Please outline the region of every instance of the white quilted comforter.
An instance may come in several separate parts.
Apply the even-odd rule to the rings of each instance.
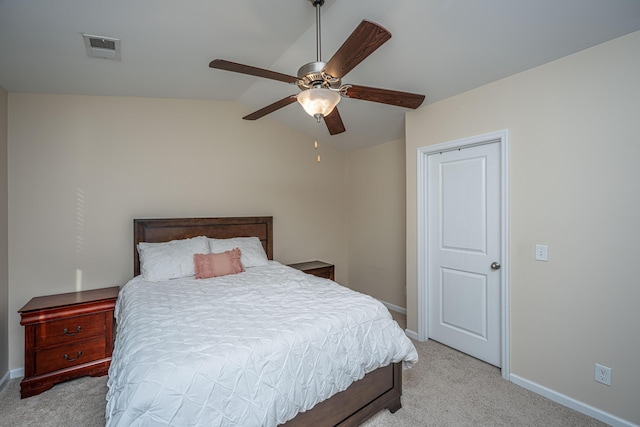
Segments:
[[[373,298],[347,289],[331,281],[308,275],[275,262],[266,266],[250,268],[244,273],[205,280],[185,279],[148,283],[139,276],[127,283],[120,292],[116,308],[117,336],[109,374],[106,415],[107,426],[272,426],[282,423],[342,390],[371,371],[394,362],[403,361],[404,367],[411,367],[418,359],[415,348],[382,304]]]

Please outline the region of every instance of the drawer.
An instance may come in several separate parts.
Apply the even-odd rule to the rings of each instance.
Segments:
[[[88,338],[105,334],[105,312],[78,316],[37,324],[35,332],[35,347],[40,348],[82,340]]]
[[[45,349],[46,350],[36,351],[35,360],[35,375],[39,375],[66,368],[101,359],[106,357],[106,340],[104,336],[91,339]]]

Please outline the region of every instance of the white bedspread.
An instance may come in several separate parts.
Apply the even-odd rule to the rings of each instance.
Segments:
[[[409,367],[418,360],[416,349],[382,304],[373,298],[347,289],[331,281],[308,275],[271,261],[268,266],[250,268],[244,273],[205,280],[185,279],[146,283],[140,276],[127,283],[120,292],[116,307],[117,329],[116,342],[109,374],[106,415],[107,426],[272,426],[282,423],[342,390],[376,368],[403,361],[403,367]]]

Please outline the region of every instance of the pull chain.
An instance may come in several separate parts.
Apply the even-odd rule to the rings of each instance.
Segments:
[[[317,138],[314,142],[314,149],[317,150],[318,150],[318,143]],[[319,152],[317,155],[317,163],[320,163],[321,159]]]
[[[319,147],[318,141],[319,129],[321,129],[318,126],[316,133],[316,137],[314,141],[314,150],[318,150],[318,145]],[[320,163],[321,159],[319,152],[317,155],[317,163]],[[317,125],[319,126],[319,124]]]

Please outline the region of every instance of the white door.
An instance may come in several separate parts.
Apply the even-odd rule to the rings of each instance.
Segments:
[[[500,147],[497,142],[484,144],[448,151],[432,153],[428,156],[427,241],[428,334],[430,338],[494,365],[501,366],[501,283],[500,277],[501,231]]]

